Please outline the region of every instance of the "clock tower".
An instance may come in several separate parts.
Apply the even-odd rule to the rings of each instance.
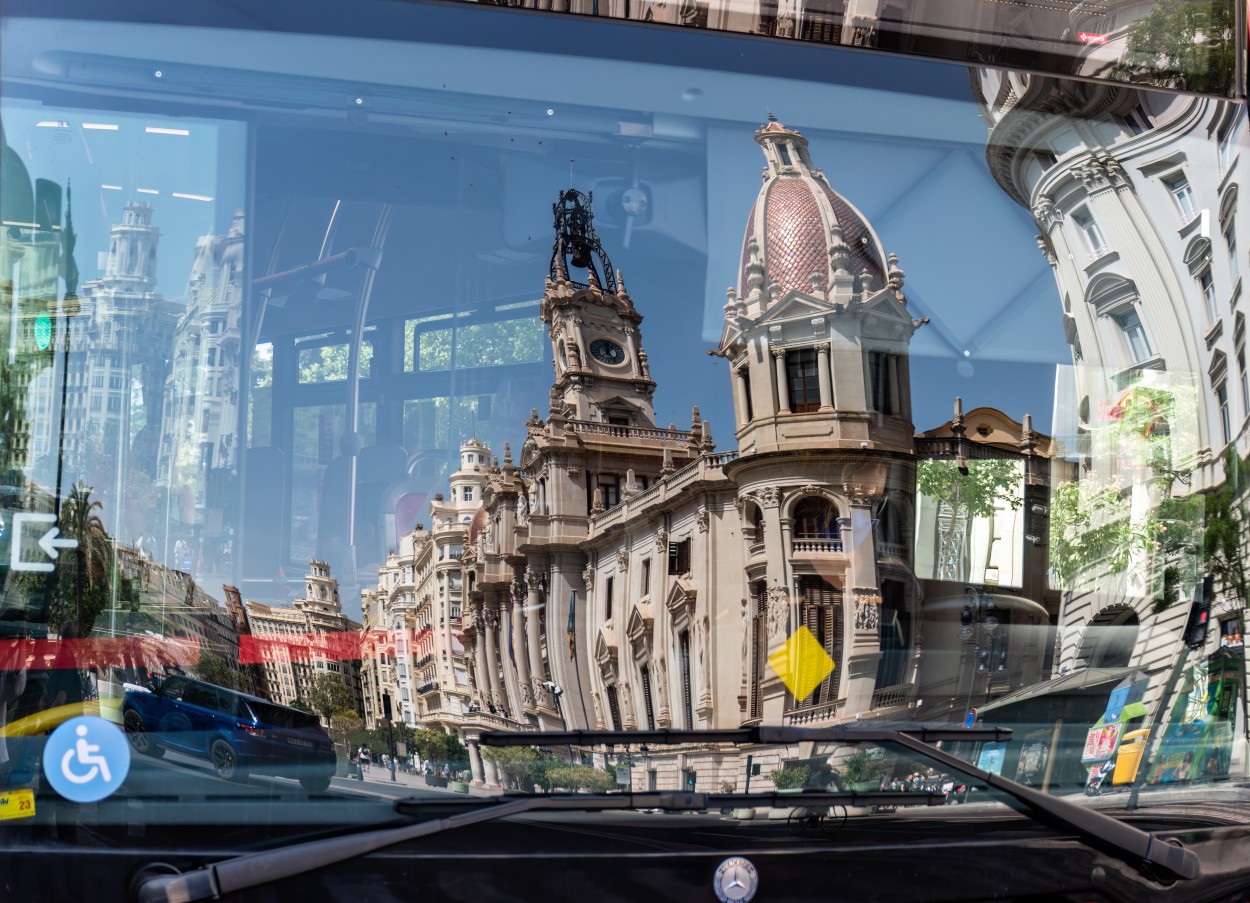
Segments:
[[[625,427],[655,427],[653,397],[655,388],[641,342],[640,324],[643,318],[632,303],[619,272],[615,271],[592,226],[591,197],[572,188],[562,193],[553,208],[556,238],[540,313],[552,343],[555,377],[551,395],[551,414],[565,419],[610,424]]]

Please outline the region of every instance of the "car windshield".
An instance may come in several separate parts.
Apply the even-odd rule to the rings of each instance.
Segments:
[[[138,822],[181,826],[142,843],[203,844],[208,824],[235,853],[299,828],[386,823],[402,797],[440,806],[498,794],[664,792],[732,796],[678,807],[733,849],[762,830],[797,845],[823,838],[816,808],[779,805],[782,791],[914,794],[839,802],[847,836],[1007,808],[1003,780],[1129,821],[1195,811],[1243,821],[1248,768],[1244,639],[1250,406],[1244,290],[1250,232],[1245,203],[1244,11],[1224,2],[1049,3],[557,3],[554,10],[376,0],[345,4],[279,2],[248,14],[225,0],[154,13],[140,0],[44,4],[6,3],[0,40],[0,827],[39,844],[136,843]],[[770,728],[946,731],[926,741],[938,760],[886,740],[797,734],[701,739],[696,732]]]

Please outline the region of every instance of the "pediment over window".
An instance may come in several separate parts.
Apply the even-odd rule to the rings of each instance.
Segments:
[[[830,305],[826,302],[816,300],[794,289],[788,294],[762,314],[756,322],[756,326],[798,319],[807,320],[813,317],[829,315]]]
[[[606,674],[615,674],[618,648],[615,630],[608,627],[601,627],[594,646],[594,656],[602,671]]]
[[[637,602],[632,607],[626,623],[626,633],[631,643],[637,646],[650,644],[654,619],[650,603],[646,602]]]
[[[1139,295],[1135,282],[1116,273],[1103,273],[1092,279],[1087,288],[1085,300],[1099,310],[1100,313],[1107,313],[1108,309],[1128,305],[1134,302]]]
[[[675,626],[679,629],[683,626],[693,621],[698,588],[688,574],[675,577],[665,600],[665,605]]]
[[[1192,273],[1195,273],[1210,261],[1212,245],[1210,239],[1205,236],[1198,236],[1187,245],[1183,260]]]

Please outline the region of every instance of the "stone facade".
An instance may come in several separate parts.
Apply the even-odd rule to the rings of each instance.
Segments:
[[[657,425],[640,313],[594,234],[587,199],[566,192],[557,206],[557,243],[541,309],[556,361],[547,417],[532,413],[517,463],[506,446],[502,463],[487,472],[484,502],[464,553],[472,569],[465,629],[474,699],[540,729],[720,728],[749,723],[829,723],[866,716],[884,699],[876,696],[884,606],[914,615],[918,604],[910,569],[915,464],[907,355],[911,335],[925,323],[907,310],[903,271],[859,212],[814,167],[803,135],[773,120],[755,134],[766,159],[765,181],[747,224],[738,286],[730,292],[716,355],[728,361],[740,452],[717,453],[710,426],[694,408],[689,429]],[[694,749],[664,749],[633,773],[635,786],[645,786],[653,770],[661,786],[739,784],[737,760]],[[767,659],[802,625],[836,662],[832,673],[800,700],[788,692]],[[891,708],[912,702],[914,673],[905,673]],[[891,516],[900,519],[889,542],[877,530]]]
[[[265,681],[265,696],[276,702],[289,705],[297,700],[307,701],[309,690],[322,674],[336,675],[353,693],[356,709],[361,709],[361,687],[358,640],[361,625],[343,615],[337,584],[326,561],[312,560],[305,578],[306,598],[295,600],[291,606],[276,606],[250,601],[245,601],[249,631],[263,660],[262,671]]]

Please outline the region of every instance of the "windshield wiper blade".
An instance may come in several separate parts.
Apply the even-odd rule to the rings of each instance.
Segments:
[[[1196,854],[1102,813],[1041,792],[975,766],[926,744],[940,740],[1004,741],[1011,738],[1010,728],[965,729],[948,725],[923,725],[889,728],[850,724],[818,727],[760,726],[721,730],[579,731],[509,733],[493,732],[481,734],[480,744],[489,746],[578,744],[585,745],[655,745],[701,743],[759,744],[786,744],[813,741],[849,743],[894,743],[954,773],[979,781],[1007,796],[1013,807],[1034,819],[1075,833],[1090,845],[1133,866],[1162,871],[1174,878],[1192,879],[1199,875],[1199,860]]]
[[[719,794],[677,791],[643,791],[602,794],[577,794],[482,798],[471,811],[412,824],[338,836],[230,858],[179,875],[157,874],[140,881],[134,890],[137,903],[182,903],[217,898],[358,857],[403,842],[485,822],[536,811],[619,810],[658,809],[678,811],[767,806],[782,808],[801,806],[943,805],[946,795],[937,792],[845,791],[817,791],[783,794],[774,792]],[[442,808],[444,801],[399,801],[395,808],[404,815],[426,808]]]

